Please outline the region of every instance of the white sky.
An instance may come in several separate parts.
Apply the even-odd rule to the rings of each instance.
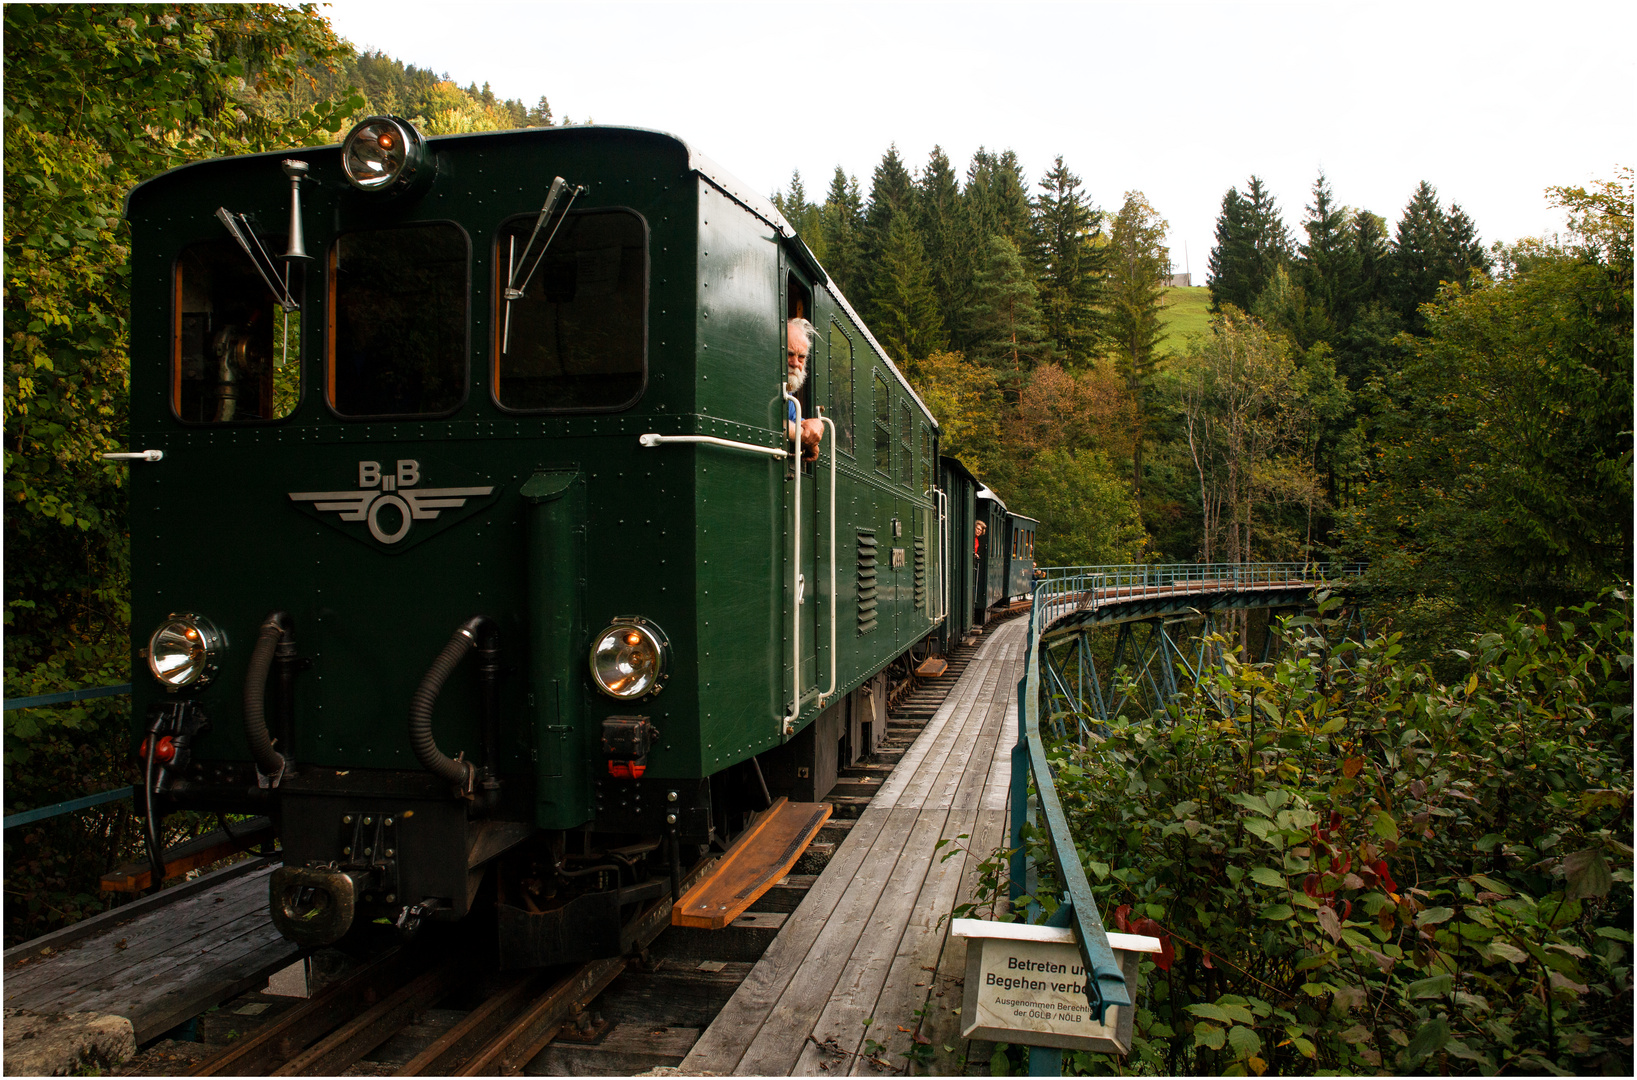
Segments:
[[[1556,231],[1562,222],[1542,198],[1547,185],[1586,183],[1634,161],[1635,3],[1182,3],[633,3],[431,3],[340,0],[323,8],[337,31],[355,44],[531,104],[544,94],[558,117],[671,131],[765,194],[784,188],[799,167],[811,200],[820,202],[836,165],[857,176],[867,199],[872,171],[893,141],[912,172],[941,144],[961,176],[977,147],[1017,152],[1032,183],[1062,154],[1098,206],[1113,214],[1127,190],[1140,190],[1170,223],[1173,262],[1202,285],[1222,195],[1254,172],[1266,180],[1296,235],[1315,175],[1323,169],[1340,203],[1376,211],[1392,226],[1421,178],[1473,216],[1485,243]]]

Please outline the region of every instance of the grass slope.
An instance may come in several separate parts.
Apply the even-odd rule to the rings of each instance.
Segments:
[[[1204,334],[1208,331],[1210,294],[1207,286],[1164,288],[1162,300],[1163,308],[1162,323],[1167,335],[1160,344],[1161,351],[1181,354],[1187,350],[1188,336],[1192,334]]]

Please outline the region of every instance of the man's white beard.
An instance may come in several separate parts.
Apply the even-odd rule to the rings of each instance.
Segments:
[[[787,373],[787,388],[791,393],[795,393],[799,392],[805,383],[807,371],[804,366],[798,373]]]

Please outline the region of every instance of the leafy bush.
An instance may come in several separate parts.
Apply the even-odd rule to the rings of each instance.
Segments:
[[[1159,723],[1117,724],[1087,749],[1059,747],[1058,786],[1106,915],[1119,927],[1161,933],[1168,949],[1145,967],[1132,1066],[1169,1074],[1364,1072],[1631,1072],[1632,770],[1631,602],[1614,591],[1595,603],[1555,613],[1522,612],[1457,655],[1469,673],[1449,686],[1399,658],[1397,635],[1331,647],[1324,637],[1336,599],[1323,600],[1318,619],[1291,619],[1294,658],[1263,665],[1228,664],[1179,701]],[[1108,1069],[1114,1061],[1076,1054],[1080,1067]]]

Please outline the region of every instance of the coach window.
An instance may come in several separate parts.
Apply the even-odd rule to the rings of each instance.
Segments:
[[[327,378],[327,396],[336,413],[349,417],[388,417],[449,414],[465,397],[468,345],[469,245],[465,232],[453,223],[405,226],[341,235],[329,254],[330,288]]]
[[[922,469],[922,489],[927,492],[931,491],[933,484],[933,471],[932,464],[933,460],[931,434],[930,427],[922,423],[921,427]]]
[[[836,322],[832,322],[829,334],[830,378],[830,417],[835,425],[835,437],[838,449],[850,456],[854,454],[854,360],[852,343]]]
[[[875,470],[891,477],[891,403],[888,385],[881,372],[873,372],[874,402],[874,436]]]
[[[508,409],[549,412],[618,410],[634,403],[644,390],[646,371],[648,265],[648,229],[640,215],[620,209],[570,212],[544,252],[537,237],[527,265],[521,263],[536,224],[536,215],[511,219],[500,231],[496,260],[494,393],[497,403]],[[516,281],[524,296],[508,302],[505,298],[506,279]]]
[[[248,257],[231,237],[186,246],[175,265],[172,358],[170,384],[171,408],[180,421],[196,423],[240,423],[280,419],[291,414],[299,400],[301,385],[301,311],[286,312]],[[300,268],[292,273],[291,288],[295,301],[302,300]],[[282,251],[285,242],[261,238],[267,250]]]

